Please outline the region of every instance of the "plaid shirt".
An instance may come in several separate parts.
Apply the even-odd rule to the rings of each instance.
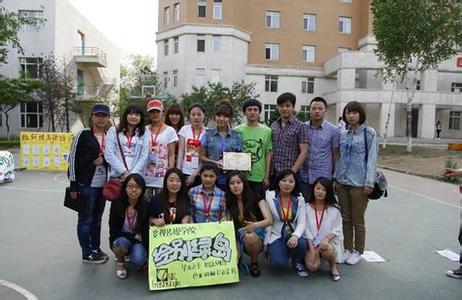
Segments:
[[[273,154],[272,161],[272,169],[278,173],[286,169],[290,169],[295,163],[300,153],[299,144],[304,144],[308,143],[308,126],[293,116],[287,121],[286,127],[282,127],[282,119],[280,118],[273,123],[271,127],[272,131],[272,150]]]
[[[217,222],[224,216],[226,215],[225,196],[224,191],[217,187],[215,187],[212,192],[206,193],[203,188],[203,184],[197,186],[190,189],[188,193],[191,205],[191,216],[195,223]],[[209,215],[206,217],[205,211],[204,199],[208,206],[209,201],[213,201],[210,207]]]

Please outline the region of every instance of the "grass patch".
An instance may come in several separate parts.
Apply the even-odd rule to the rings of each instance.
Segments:
[[[462,159],[462,151],[450,151],[446,149],[438,149],[434,148],[413,146],[413,149],[411,153],[406,152],[406,146],[402,145],[386,145],[388,146],[384,149],[380,146],[379,155],[388,156],[393,156],[397,155],[402,156],[410,156],[408,157],[416,156],[426,158],[445,156],[449,156],[453,158],[457,158]]]
[[[19,148],[20,144],[20,141],[16,139],[12,139],[9,141],[5,139],[1,139],[3,140],[0,140],[0,150],[4,150],[10,148]]]

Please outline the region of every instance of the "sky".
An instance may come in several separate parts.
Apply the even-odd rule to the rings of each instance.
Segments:
[[[68,0],[81,14],[111,41],[122,50],[122,56],[133,54],[137,54],[148,55],[156,57],[155,33],[157,30],[157,20],[158,0],[132,0],[128,1],[112,0]]]

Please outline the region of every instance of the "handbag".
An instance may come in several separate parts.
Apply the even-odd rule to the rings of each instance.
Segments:
[[[68,208],[73,210],[79,213],[86,214],[88,205],[88,198],[80,193],[77,194],[77,198],[76,199],[72,199],[70,195],[71,191],[70,192],[70,187],[66,187],[65,194],[65,196],[63,205]]]
[[[369,199],[374,200],[380,199],[382,196],[386,197],[388,196],[387,187],[387,180],[383,172],[379,171],[376,171],[376,175],[375,177],[373,190],[368,196]],[[366,134],[367,128],[367,126],[364,131],[365,151],[365,160],[366,170],[367,172],[368,153],[367,132]]]
[[[120,179],[121,178],[111,178],[104,184],[102,194],[104,199],[108,201],[114,201],[119,197],[121,189],[122,183]],[[119,137],[117,132],[116,131],[116,135],[120,152],[123,160],[123,162],[127,170],[128,170],[127,164],[125,158],[121,145]]]

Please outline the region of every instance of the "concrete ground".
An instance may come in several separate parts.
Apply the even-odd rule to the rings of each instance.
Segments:
[[[386,259],[387,263],[368,263],[364,261],[355,266],[340,265],[342,279],[338,282],[331,282],[327,272],[314,273],[307,279],[298,278],[292,270],[275,272],[267,268],[266,262],[262,261],[262,276],[257,279],[241,274],[241,282],[237,284],[154,292],[149,291],[146,273],[129,270],[129,279],[123,280],[115,278],[115,264],[112,259],[103,265],[90,265],[81,263],[76,231],[76,214],[62,206],[64,189],[67,184],[65,172],[16,172],[16,182],[0,185],[0,257],[0,279],[20,286],[42,299],[166,299],[327,299],[462,299],[462,280],[451,279],[445,275],[446,270],[457,268],[458,264],[436,254],[436,250],[449,248],[458,253],[459,249],[457,238],[459,219],[457,186],[385,170],[390,184],[389,197],[370,202],[367,213],[367,248],[377,252]],[[102,235],[102,249],[109,253],[108,242],[108,206],[104,215]],[[0,300],[21,299],[20,295],[2,285],[0,280]]]

